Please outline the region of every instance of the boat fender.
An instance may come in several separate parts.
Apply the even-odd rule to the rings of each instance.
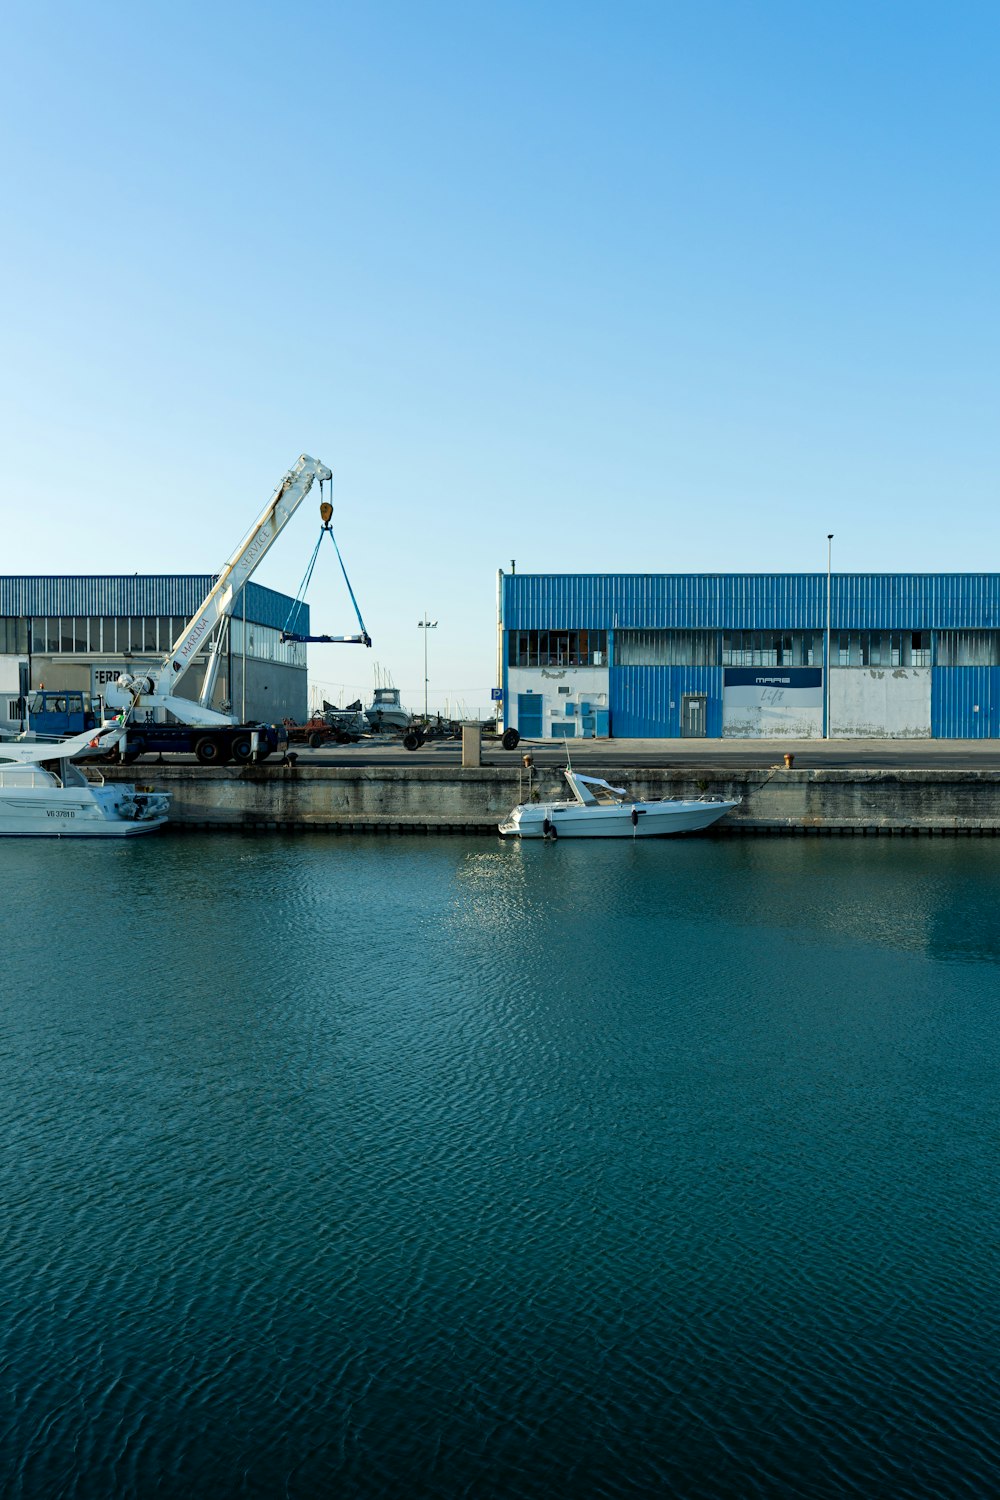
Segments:
[[[542,830],[544,836],[548,836],[552,830],[552,824],[547,816],[543,819]]]
[[[636,828],[638,823],[639,817],[638,810],[633,806],[631,813],[631,821],[633,828]]]

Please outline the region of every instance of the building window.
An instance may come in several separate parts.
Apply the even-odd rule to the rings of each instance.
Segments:
[[[869,667],[884,668],[907,667],[925,667],[931,665],[931,639],[929,631],[880,632],[876,631],[837,631],[832,633],[831,646],[832,664],[842,667]]]
[[[937,637],[937,666],[991,666],[1000,665],[1000,634],[992,631],[951,631],[939,633]]]
[[[0,619],[0,654],[27,654],[28,648],[28,620],[10,617]]]
[[[822,636],[814,632],[771,632],[747,630],[724,632],[722,639],[722,666],[811,666],[822,661]],[[836,637],[832,645],[836,650]]]
[[[575,631],[540,630],[536,631],[508,631],[508,665],[518,667],[534,667],[607,666],[607,632],[602,630],[583,630]]]
[[[911,632],[911,665],[915,667],[930,667],[931,660],[930,631]]]
[[[718,666],[720,657],[719,634],[714,631],[654,630],[630,630],[615,632],[616,665],[621,666],[664,666],[681,665]]]
[[[247,622],[245,630],[245,654],[248,659],[264,660],[278,664],[304,668],[307,663],[305,643],[291,641],[283,643],[280,638],[281,632],[275,628]],[[244,656],[244,623],[241,618],[235,618],[231,620],[229,649],[234,661]]]

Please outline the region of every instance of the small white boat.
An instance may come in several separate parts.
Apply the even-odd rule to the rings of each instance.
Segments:
[[[400,703],[400,689],[392,686],[380,686],[375,688],[372,703],[364,712],[370,726],[376,732],[384,729],[407,730],[412,722],[412,715]]]
[[[98,772],[92,770],[90,780],[73,763],[73,757],[89,750],[108,749],[124,736],[121,726],[103,733],[85,732],[73,738],[53,743],[30,741],[0,743],[0,837],[124,837],[153,832],[168,820],[170,794],[140,791],[132,784],[106,785]]]
[[[651,837],[695,831],[709,827],[741,802],[713,798],[656,800],[632,800],[625,789],[611,786],[607,781],[567,769],[564,773],[573,795],[573,800],[538,802],[517,806],[499,826],[500,835],[528,838],[581,837]]]

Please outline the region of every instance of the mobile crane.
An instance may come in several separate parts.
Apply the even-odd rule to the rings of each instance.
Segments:
[[[221,658],[221,631],[214,644],[197,701],[178,695],[176,689],[215,627],[232,615],[239,593],[318,479],[321,487],[333,477],[329,468],[307,455],[302,455],[280,483],[261,515],[220,572],[216,581],[170,650],[153,671],[136,674],[124,673],[104,692],[105,709],[126,714],[128,743],[122,758],[130,762],[145,752],[193,752],[203,765],[262,759],[287,743],[287,732],[282,725],[242,724],[233,716],[210,707]],[[337,642],[372,645],[365,632],[354,636],[324,637]],[[153,723],[153,710],[167,710],[179,723]]]

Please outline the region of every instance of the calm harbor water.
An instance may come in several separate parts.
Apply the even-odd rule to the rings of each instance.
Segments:
[[[75,843],[4,843],[5,933],[1,1013],[0,1490],[6,1497],[223,1496],[454,1497],[983,1497],[1000,1489],[1000,927],[993,841],[700,841],[519,847],[460,840],[185,836],[114,848]]]

